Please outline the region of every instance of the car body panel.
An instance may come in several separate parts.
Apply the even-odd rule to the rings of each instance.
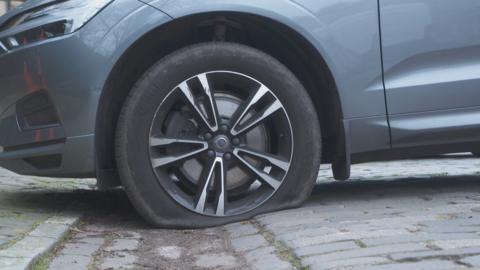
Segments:
[[[95,176],[95,154],[94,139],[96,116],[100,97],[104,86],[113,67],[126,50],[144,33],[157,26],[171,19],[157,10],[138,1],[126,0],[116,0],[89,23],[75,33],[26,46],[0,56],[0,118],[0,127],[5,126],[0,136],[0,146],[15,149],[15,150],[0,152],[0,165],[23,174],[29,174],[55,176]],[[47,90],[56,107],[62,123],[62,129],[42,129],[30,131],[21,131],[16,123],[15,103],[27,95],[38,90]],[[24,162],[25,153],[34,153],[38,151],[39,155],[59,153],[63,156],[62,166],[56,169],[40,171]],[[32,149],[23,150],[23,145],[34,145],[42,144]],[[146,23],[137,18],[147,19],[150,23]],[[58,139],[65,139],[64,143],[58,143]],[[45,147],[45,143],[53,146]],[[80,160],[75,163],[75,158]],[[16,150],[20,146],[21,150]]]
[[[397,115],[391,117],[392,138],[396,148],[401,147],[415,147],[429,145],[456,144],[474,142],[479,142],[480,126],[480,110],[477,108],[442,110],[431,112],[427,112],[411,114]]]
[[[475,134],[480,134],[480,92],[479,88],[480,80],[480,2],[473,0],[380,0],[382,39],[385,84],[388,108],[392,130],[392,144],[394,148],[432,144],[446,144],[471,141],[475,139]]]

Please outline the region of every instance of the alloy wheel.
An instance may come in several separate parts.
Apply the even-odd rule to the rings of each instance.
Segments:
[[[159,183],[175,201],[191,211],[203,215],[220,217],[238,215],[251,211],[266,202],[281,186],[289,170],[293,152],[293,132],[287,112],[282,103],[268,87],[257,80],[244,74],[227,71],[213,71],[194,76],[181,83],[169,93],[159,106],[151,124],[149,143],[151,165]]]

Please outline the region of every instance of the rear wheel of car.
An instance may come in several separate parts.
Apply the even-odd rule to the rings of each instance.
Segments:
[[[472,152],[473,155],[477,157],[480,157],[480,152]]]
[[[262,52],[246,46],[228,43],[204,43],[180,50],[162,59],[147,71],[133,88],[125,103],[118,122],[116,145],[116,156],[122,183],[130,199],[141,215],[153,225],[162,227],[193,228],[212,226],[248,219],[260,213],[299,206],[308,198],[315,182],[320,161],[321,136],[319,122],[313,105],[305,89],[296,77],[278,61]]]

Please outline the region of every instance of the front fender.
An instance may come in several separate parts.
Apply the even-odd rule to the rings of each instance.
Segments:
[[[159,26],[171,20],[171,18],[152,7],[135,0],[116,0],[99,14],[77,34],[77,48],[82,48],[75,51],[76,65],[82,67],[82,72],[76,73],[82,82],[83,89],[79,90],[84,92],[83,97],[92,97],[81,101],[77,99],[76,102],[82,105],[89,113],[82,114],[83,120],[79,121],[77,113],[68,118],[76,119],[76,121],[68,121],[73,124],[70,128],[72,134],[76,136],[87,134],[93,134],[95,130],[96,114],[103,89],[112,71],[119,60],[132,45],[146,33]]]
[[[382,77],[380,41],[377,0],[355,0],[351,1],[325,0],[267,0],[263,1],[253,0],[204,0],[200,1],[182,0],[142,0],[159,9],[175,19],[196,14],[215,12],[239,12],[261,16],[278,22],[288,27],[302,36],[316,48],[327,64],[333,76],[336,83],[345,119],[386,115]]]
[[[298,33],[314,47],[322,57],[330,70],[336,85],[344,120],[344,129],[352,133],[346,135],[346,145],[351,145],[346,156],[352,153],[373,151],[390,147],[390,141],[383,83],[378,0],[351,0],[347,1],[329,0],[266,0],[262,1],[254,0],[204,0],[200,1],[182,0],[142,0],[164,12],[175,19],[203,13],[222,12],[240,12],[265,17],[280,23]],[[378,139],[374,142],[370,141],[373,136]],[[366,136],[355,136],[360,133]]]

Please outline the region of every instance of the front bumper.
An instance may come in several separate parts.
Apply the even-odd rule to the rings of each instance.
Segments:
[[[95,82],[95,73],[90,69],[93,59],[80,41],[80,34],[76,33],[20,49],[0,56],[0,147],[0,165],[17,173],[31,175],[60,176],[93,176],[95,162],[94,157],[94,116],[100,89],[90,83]],[[44,102],[39,102],[38,96],[48,98],[47,114],[44,109]],[[24,116],[24,110],[33,111],[31,123],[23,119],[31,119]],[[38,115],[43,119],[37,121]]]
[[[95,147],[95,121],[101,93],[111,71],[118,59],[133,42],[136,37],[126,30],[125,24],[133,25],[134,15],[150,18],[163,17],[158,11],[138,1],[124,0],[116,0],[78,31],[71,34],[24,46],[8,53],[0,54],[0,165],[19,174],[55,177],[94,177],[96,172]],[[30,98],[40,93],[49,100],[49,112],[41,117],[35,112],[42,111],[40,101]],[[31,119],[24,118],[33,111],[36,117]],[[56,116],[50,118],[53,111]],[[137,30],[128,28],[131,32]]]

